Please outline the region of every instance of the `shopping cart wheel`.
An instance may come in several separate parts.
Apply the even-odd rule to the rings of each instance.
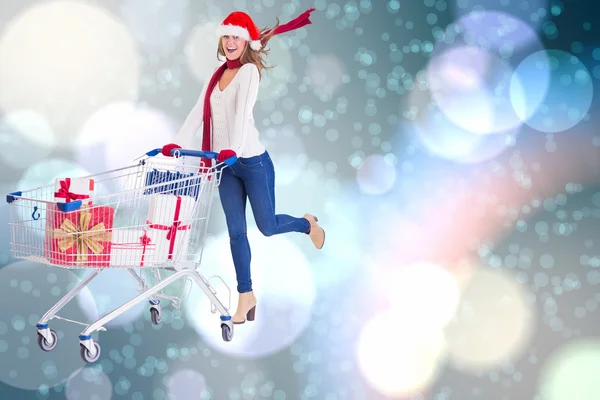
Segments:
[[[82,344],[80,344],[80,353],[81,357],[84,361],[88,363],[92,363],[96,362],[99,358],[101,353],[101,348],[99,344],[95,342],[93,342],[93,346],[94,344],[96,351],[96,355],[92,356],[87,348]]]
[[[152,323],[155,325],[159,325],[161,322],[161,313],[159,309],[152,307],[151,309],[150,307],[151,319]]]
[[[233,336],[233,329],[229,326],[227,324],[223,324],[221,325],[222,331],[222,337],[224,341],[228,342],[232,340]]]
[[[44,351],[48,352],[54,350],[57,345],[58,338],[56,332],[52,330],[49,330],[50,334],[52,338],[53,339],[52,344],[49,344],[45,337],[38,333],[38,344],[40,348]]]

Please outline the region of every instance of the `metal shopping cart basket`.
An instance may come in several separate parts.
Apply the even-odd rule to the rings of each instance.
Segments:
[[[86,326],[79,336],[81,357],[88,363],[98,361],[101,350],[100,345],[92,339],[92,333],[106,330],[103,326],[145,299],[149,301],[151,321],[155,324],[161,323],[161,298],[170,300],[177,308],[183,297],[167,295],[164,288],[176,282],[196,283],[211,301],[212,313],[219,312],[222,336],[225,341],[232,341],[233,325],[228,311],[231,305],[231,291],[220,277],[205,278],[197,269],[201,262],[211,205],[215,189],[219,185],[222,169],[236,162],[236,156],[212,166],[199,166],[198,158],[216,159],[217,153],[178,149],[172,151],[174,158],[156,157],[161,151],[157,149],[148,152],[134,165],[82,178],[95,182],[92,196],[77,198],[65,188],[63,201],[57,201],[55,184],[26,191],[9,193],[6,198],[10,209],[11,250],[13,257],[63,268],[87,268],[93,270],[85,277],[44,315],[37,324],[38,344],[43,351],[51,351],[56,347],[58,338],[48,323],[55,318]],[[138,295],[90,324],[59,317],[57,313],[96,277],[108,268],[124,268],[139,286]],[[224,307],[211,283],[214,278],[220,280],[229,293],[228,307]]]

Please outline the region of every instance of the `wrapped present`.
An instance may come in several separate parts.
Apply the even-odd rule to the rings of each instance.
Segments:
[[[87,267],[92,266],[105,267],[110,265],[111,246],[114,209],[106,206],[83,206],[77,211],[61,212],[56,204],[51,204],[47,216],[47,229],[45,251],[45,255],[52,264],[76,267]]]
[[[198,174],[190,173],[183,173],[179,171],[162,171],[154,169],[146,174],[146,186],[154,186],[145,189],[144,194],[148,195],[153,194],[171,194],[177,196],[188,196],[193,197],[197,200],[202,187],[201,182],[201,178]],[[162,183],[166,183],[163,185],[157,185]]]
[[[94,191],[94,180],[87,178],[65,178],[63,179],[56,179],[54,198],[56,202],[61,202],[65,203],[78,200],[82,200],[83,204],[91,205],[92,203],[91,198]]]
[[[154,262],[160,262],[171,261],[176,262],[180,261],[186,254],[189,240],[192,219],[196,204],[194,197],[184,196],[164,195],[152,195],[150,201],[147,225],[149,230],[148,234],[156,245],[154,252]]]
[[[152,241],[145,230],[131,229],[114,229],[112,233],[111,258],[110,266],[131,267],[143,267],[148,265],[148,261],[152,265],[153,259],[153,255],[156,245]]]

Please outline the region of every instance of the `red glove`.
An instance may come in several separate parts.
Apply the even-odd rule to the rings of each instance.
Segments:
[[[164,146],[163,145],[162,151],[163,156],[172,157],[171,152],[174,149],[181,149],[181,146],[172,143]]]
[[[234,156],[236,156],[236,152],[230,149],[225,149],[220,151],[217,157],[217,161],[219,162],[223,162],[224,160]]]

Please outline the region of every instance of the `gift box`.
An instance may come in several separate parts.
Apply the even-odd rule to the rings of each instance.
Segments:
[[[106,206],[82,206],[79,210],[67,212],[60,211],[56,204],[48,205],[47,216],[45,250],[45,256],[52,264],[76,267],[86,267],[90,266],[105,267],[110,265],[112,231],[114,215],[114,209]]]
[[[72,201],[81,200],[83,204],[91,205],[92,203],[91,198],[94,191],[94,180],[87,178],[65,178],[63,179],[56,179],[55,186],[54,200],[57,202],[67,203]]]
[[[192,218],[195,210],[196,203],[193,197],[185,196],[181,196],[156,194],[151,196],[149,204],[148,220],[147,222],[148,234],[156,245],[154,252],[154,262],[164,262],[168,261],[177,262],[185,258],[187,251],[191,229]]]
[[[112,234],[111,254],[110,265],[122,267],[142,267],[152,265],[153,261],[153,255],[156,246],[148,235],[146,230],[132,229],[113,229]]]
[[[154,194],[171,194],[177,196],[190,196],[197,200],[202,186],[201,183],[201,178],[199,175],[192,173],[183,173],[179,171],[162,171],[155,169],[153,169],[146,174],[146,186],[156,185],[157,184],[164,183],[166,184],[148,188],[143,193],[147,195]]]

